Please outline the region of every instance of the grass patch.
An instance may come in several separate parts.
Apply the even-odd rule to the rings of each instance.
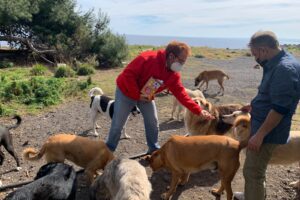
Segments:
[[[14,114],[16,111],[21,112],[32,113],[45,108],[46,107],[59,104],[66,98],[72,96],[76,96],[86,91],[91,84],[91,81],[88,81],[88,76],[84,79],[70,78],[56,78],[51,74],[47,74],[43,76],[36,76],[36,73],[32,73],[32,70],[37,68],[14,68],[10,69],[1,70],[0,83],[0,98],[1,102],[0,107],[0,116],[5,116]],[[42,69],[34,71],[36,72],[45,71]]]
[[[205,47],[191,47],[192,51],[192,56],[196,58],[200,58],[217,59],[232,59],[240,56],[244,56],[245,54],[249,53],[249,50],[239,50],[225,49],[221,49]],[[164,46],[160,46],[140,45],[130,45],[129,48],[129,54],[127,58],[127,62],[130,61],[143,51],[149,50],[153,50],[162,49],[166,47]]]
[[[223,59],[223,60],[227,59],[231,59],[245,55],[248,50],[237,50],[216,48],[200,47],[191,47],[192,49],[192,56],[196,58],[200,58],[217,59]]]
[[[300,56],[300,49],[299,45],[286,45],[286,47],[283,47],[288,51],[296,56]]]

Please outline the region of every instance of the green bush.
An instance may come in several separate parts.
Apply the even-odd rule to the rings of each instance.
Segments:
[[[35,64],[37,65],[34,65],[30,71],[31,75],[36,76],[38,76],[45,75],[47,71],[47,67],[44,66],[40,64]]]
[[[87,80],[88,85],[91,85],[92,83],[92,79],[90,75]]]
[[[0,116],[8,116],[15,112],[14,110],[10,109],[4,105],[0,104]]]
[[[94,44],[98,46],[93,48],[95,49],[94,50],[97,55],[97,60],[99,64],[98,68],[104,68],[121,67],[122,65],[122,61],[127,57],[128,53],[128,47],[124,36],[116,35],[112,34],[111,32],[107,32],[107,33],[100,36]]]
[[[78,68],[77,75],[81,75],[84,76],[89,75],[94,73],[94,69],[90,66],[85,64],[83,65],[82,65]]]
[[[51,78],[38,77],[34,77],[29,80],[15,81],[11,82],[4,87],[4,96],[7,101],[15,100],[24,104],[30,105],[31,104],[39,104],[45,106],[57,104],[60,100],[63,86],[63,81],[59,79]]]
[[[0,69],[6,68],[10,68],[14,66],[14,63],[7,61],[0,61]]]
[[[65,67],[63,66],[59,67],[58,67],[56,71],[54,76],[57,78],[68,77],[73,77],[75,74],[74,70],[68,66]]]

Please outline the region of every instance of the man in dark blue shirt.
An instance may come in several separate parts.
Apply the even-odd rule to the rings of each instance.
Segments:
[[[264,186],[266,169],[274,149],[279,144],[284,144],[288,142],[289,134],[291,126],[292,117],[295,112],[300,96],[300,63],[290,54],[280,48],[279,43],[274,33],[270,31],[259,31],[254,34],[250,40],[249,46],[252,54],[263,69],[263,76],[256,96],[251,102],[251,136],[247,148],[246,158],[243,171],[245,182],[245,189],[244,198],[239,194],[235,194],[236,199],[257,200],[261,200],[265,199],[265,190]]]

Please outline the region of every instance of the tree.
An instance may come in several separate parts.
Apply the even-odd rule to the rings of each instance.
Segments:
[[[113,35],[108,28],[109,20],[108,16],[100,10],[97,17],[95,17],[92,10],[85,12],[75,11],[76,3],[72,0],[0,0],[0,41],[8,41],[11,46],[16,48],[29,50],[51,63],[62,62],[71,62],[72,59],[82,59],[91,54],[99,54],[96,50],[95,45],[99,43],[99,38],[103,38],[104,35]],[[107,40],[104,40],[104,43],[99,44],[106,45]],[[123,45],[124,41],[119,40]],[[99,51],[104,48],[98,48]],[[119,36],[114,36],[118,38]]]

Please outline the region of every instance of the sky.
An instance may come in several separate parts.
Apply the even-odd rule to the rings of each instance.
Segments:
[[[181,1],[169,0],[77,0],[78,9],[82,11],[93,9],[96,14],[100,10],[108,15],[110,19],[110,24],[109,26],[114,33],[123,34],[163,36],[201,37],[249,38],[255,32],[259,30],[272,30],[279,38],[294,39],[300,39],[300,0],[249,0],[245,1],[241,0],[185,0]]]

